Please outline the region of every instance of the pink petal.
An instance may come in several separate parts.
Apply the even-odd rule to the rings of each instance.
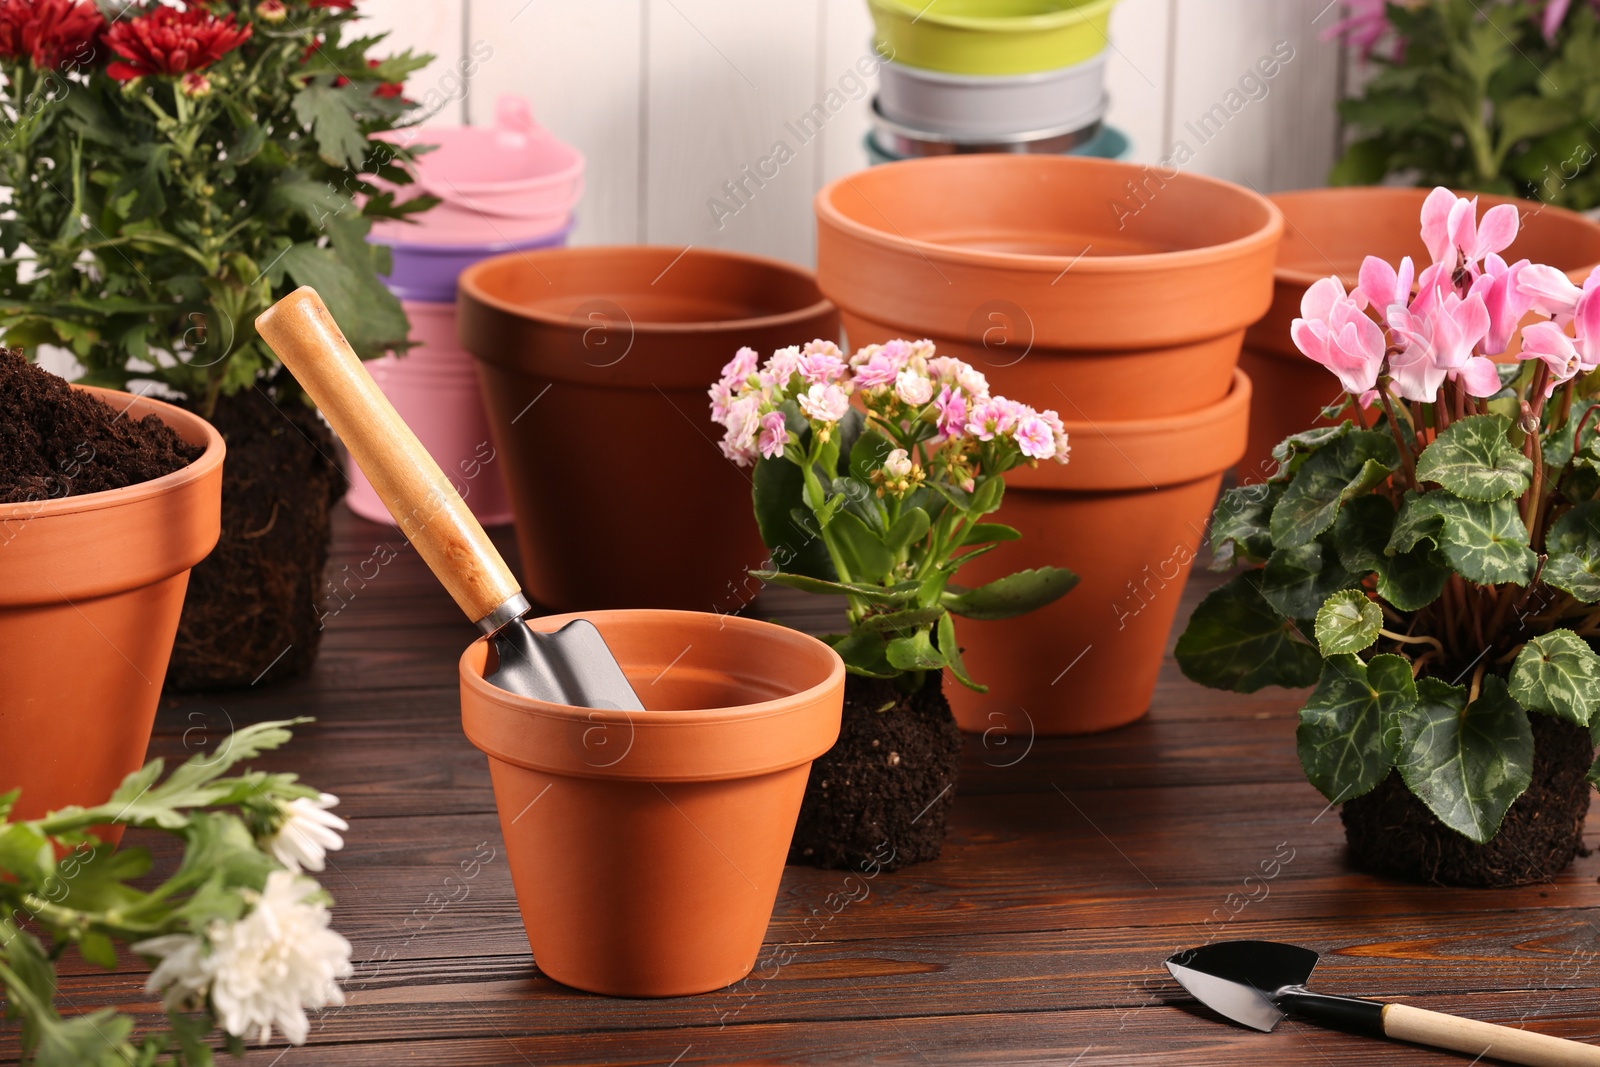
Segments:
[[[1421,211],[1421,235],[1435,266],[1448,262],[1450,269],[1454,270],[1455,260],[1454,250],[1450,240],[1449,225],[1450,215],[1458,198],[1449,190],[1443,187],[1436,187],[1426,198]]]
[[[1352,295],[1359,306],[1365,307],[1368,302],[1383,312],[1392,304],[1403,302],[1403,298],[1396,298],[1399,287],[1399,275],[1389,263],[1375,256],[1366,256],[1360,268],[1358,278],[1358,287]],[[1409,285],[1404,295],[1409,297]]]
[[[1469,200],[1459,197],[1452,206],[1448,217],[1447,228],[1452,254],[1465,254],[1469,260],[1476,258],[1472,254],[1477,245],[1476,222],[1476,198]],[[1454,266],[1455,259],[1446,260]]]
[[[1493,395],[1501,389],[1495,362],[1480,356],[1473,356],[1457,373],[1458,379],[1463,382],[1469,394],[1478,398],[1485,398]]]
[[[1337,302],[1347,297],[1340,278],[1335,277],[1321,278],[1311,285],[1302,297],[1301,305],[1302,317],[1311,320],[1326,320]]]
[[[1541,264],[1531,264],[1520,272],[1517,283],[1519,291],[1530,296],[1532,309],[1542,314],[1560,317],[1571,315],[1583,292],[1564,273],[1553,267]]]
[[[1501,252],[1513,242],[1518,231],[1518,210],[1514,205],[1502,204],[1489,209],[1478,224],[1476,244],[1472,251],[1471,259],[1479,260],[1488,255]]]

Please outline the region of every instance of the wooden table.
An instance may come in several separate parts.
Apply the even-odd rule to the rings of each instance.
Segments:
[[[298,771],[307,782],[339,794],[352,830],[322,880],[336,897],[335,924],[356,948],[348,1004],[314,1019],[309,1045],[252,1051],[249,1064],[390,1067],[399,1064],[459,1065],[815,1063],[1296,1064],[1462,1064],[1471,1059],[1320,1031],[1288,1020],[1271,1036],[1238,1029],[1199,1007],[1168,978],[1161,960],[1178,949],[1218,939],[1263,938],[1303,943],[1325,954],[1316,979],[1324,990],[1386,997],[1600,1043],[1600,857],[1586,856],[1546,884],[1506,892],[1410,887],[1348,871],[1338,816],[1303,779],[1294,750],[1295,698],[1278,692],[1242,698],[1189,684],[1168,659],[1148,718],[1107,735],[986,745],[971,737],[942,859],[869,880],[866,898],[843,904],[846,872],[788,869],[763,952],[788,944],[793,960],[779,969],[765,959],[746,983],[717,993],[669,1001],[615,1000],[572,991],[541,975],[531,957],[512,893],[485,762],[459,731],[455,661],[474,633],[395,532],[339,512],[331,578],[345,602],[332,599],[321,656],[311,677],[249,690],[164,699],[153,752],[176,759],[218,743],[232,725],[303,714],[318,718],[264,766]],[[68,963],[63,969],[63,1011],[111,1002],[153,1014],[136,962],[111,975]],[[767,596],[752,612],[816,627],[827,623],[813,602]],[[1217,578],[1197,571],[1179,619]],[[465,893],[444,879],[481,859]],[[0,1050],[15,1055],[14,1030],[4,1030]],[[376,574],[362,562],[395,554]],[[495,538],[511,554],[509,530]]]

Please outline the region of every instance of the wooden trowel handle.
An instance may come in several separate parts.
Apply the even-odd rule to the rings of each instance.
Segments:
[[[1529,1031],[1431,1011],[1403,1004],[1389,1003],[1382,1008],[1384,1033],[1391,1038],[1478,1056],[1485,1060],[1545,1067],[1600,1067],[1600,1047]]]
[[[315,290],[303,285],[261,314],[256,321],[257,330],[323,412],[407,538],[468,617],[477,623],[520,592],[520,586],[457,491],[388,401],[349,344]]]

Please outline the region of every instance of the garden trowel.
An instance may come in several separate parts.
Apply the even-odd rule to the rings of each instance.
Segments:
[[[1600,1067],[1600,1047],[1408,1006],[1310,991],[1306,985],[1319,959],[1317,952],[1287,944],[1263,941],[1235,941],[1217,943],[1175,954],[1165,964],[1176,980],[1205,1006],[1233,1021],[1266,1033],[1289,1014],[1332,1028],[1456,1051],[1484,1059],[1543,1067]]]
[[[588,620],[575,620],[554,633],[537,633],[524,624],[531,607],[514,577],[457,491],[379,389],[312,288],[302,286],[256,318],[256,329],[319,407],[379,495],[404,534],[465,613],[489,638],[497,659],[485,680],[507,691],[545,701],[579,707],[643,711],[643,707],[599,631]]]

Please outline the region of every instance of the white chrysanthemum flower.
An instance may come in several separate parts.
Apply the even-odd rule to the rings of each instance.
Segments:
[[[349,830],[348,823],[328,810],[339,803],[338,797],[322,792],[316,799],[300,797],[283,806],[283,819],[277,831],[267,843],[268,849],[275,858],[291,872],[300,873],[303,869],[318,872],[324,870],[327,852],[341,850],[344,841],[337,831]]]
[[[268,1041],[275,1025],[292,1044],[303,1044],[310,1030],[306,1010],[344,1004],[344,995],[337,982],[352,975],[350,943],[329,927],[330,912],[317,897],[322,888],[312,879],[275,870],[249,913],[236,923],[214,923],[207,931],[212,950],[207,962],[213,977],[211,1001],[226,1031],[243,1037],[254,1031],[262,1042]]]
[[[134,952],[143,956],[159,958],[161,962],[154,968],[145,985],[146,992],[153,993],[163,991],[163,1006],[170,1011],[194,1011],[202,1007],[212,978],[201,939],[189,934],[170,934],[144,940],[130,946]]]

